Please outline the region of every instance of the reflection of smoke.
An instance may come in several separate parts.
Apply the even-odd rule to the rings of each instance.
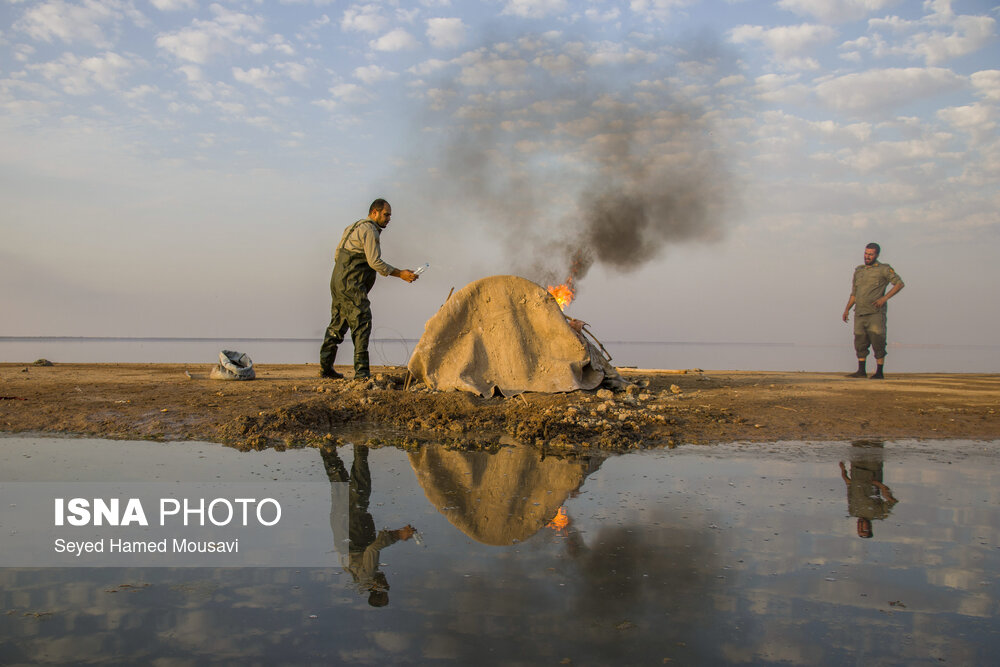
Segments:
[[[502,231],[514,268],[534,279],[582,278],[594,263],[628,273],[662,254],[670,243],[709,240],[721,238],[724,207],[730,187],[723,156],[713,142],[708,112],[666,89],[667,72],[646,67],[618,70],[655,75],[653,82],[601,82],[584,59],[567,66],[561,77],[547,67],[536,42],[511,50],[481,49],[474,64],[487,72],[506,72],[510,88],[489,88],[469,73],[470,65],[436,91],[433,113],[447,111],[450,130],[441,147],[425,152],[437,179],[430,191],[454,187],[453,195],[469,212]]]
[[[690,598],[703,593],[718,562],[713,556],[710,536],[680,527],[670,530],[651,531],[648,527],[627,524],[620,526],[603,526],[591,538],[591,546],[586,546],[580,534],[574,532],[567,544],[569,556],[579,569],[581,576],[580,598],[576,601],[581,613],[588,617],[619,614],[657,600],[664,610],[689,603]],[[668,591],[671,595],[659,595]]]

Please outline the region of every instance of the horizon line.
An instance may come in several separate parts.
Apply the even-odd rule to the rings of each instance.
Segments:
[[[0,342],[22,342],[45,341],[72,342],[121,341],[154,342],[212,342],[223,341],[246,342],[285,342],[316,343],[322,341],[321,337],[312,338],[292,337],[213,337],[196,336],[192,337],[174,336],[51,336],[0,336]],[[838,343],[755,342],[739,341],[695,341],[673,340],[607,340],[608,344],[642,344],[701,345],[713,346],[736,345],[767,347],[838,347]],[[959,344],[890,342],[888,347],[917,348],[949,348],[992,349],[1000,347],[1000,344]],[[371,338],[370,341],[385,342],[419,342],[419,338],[397,337],[387,338]]]

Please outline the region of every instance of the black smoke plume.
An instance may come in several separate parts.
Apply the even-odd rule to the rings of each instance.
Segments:
[[[659,78],[633,82],[637,69],[624,64],[611,72],[588,66],[582,56],[572,62],[558,61],[565,71],[559,76],[554,53],[546,52],[545,40],[525,40],[478,50],[459,65],[459,74],[436,87],[427,111],[443,129],[441,145],[426,151],[434,178],[431,190],[462,201],[502,237],[513,271],[540,282],[580,281],[595,263],[617,272],[632,272],[664,254],[671,244],[721,239],[731,187],[724,150],[715,143],[711,117],[704,100],[690,101],[670,88],[671,72],[654,69]],[[499,73],[505,73],[504,86],[495,85]]]

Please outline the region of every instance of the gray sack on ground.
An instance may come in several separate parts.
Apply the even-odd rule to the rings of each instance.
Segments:
[[[228,380],[253,380],[255,377],[255,372],[252,361],[247,354],[235,351],[223,350],[219,356],[220,363],[213,368],[210,374],[211,379]]]

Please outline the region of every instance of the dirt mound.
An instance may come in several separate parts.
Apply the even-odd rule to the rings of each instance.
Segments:
[[[26,364],[0,364],[0,433],[76,434],[109,438],[218,441],[241,448],[316,446],[333,441],[369,442],[370,438],[409,448],[424,442],[442,442],[466,449],[491,448],[507,436],[550,453],[613,451],[697,442],[920,438],[1000,438],[1000,374],[895,374],[883,382],[845,378],[844,374],[815,373],[623,371],[633,384],[621,393],[604,389],[553,394],[527,393],[510,398],[482,397],[466,392],[435,392],[420,383],[405,384],[405,368],[376,369],[376,379],[368,382],[319,380],[316,365],[259,365],[257,381],[215,383],[202,366],[181,364],[57,364],[49,368]]]

